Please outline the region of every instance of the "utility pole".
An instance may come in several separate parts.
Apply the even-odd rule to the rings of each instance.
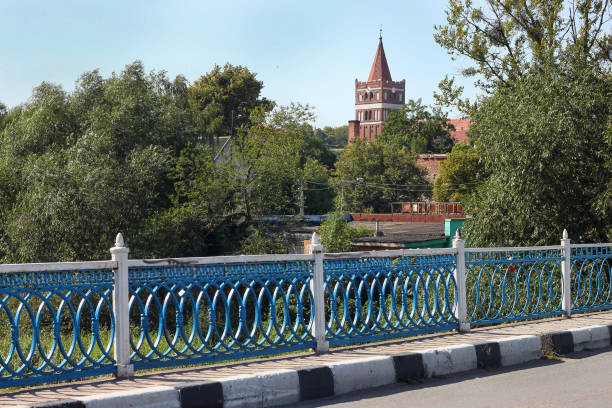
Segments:
[[[304,187],[303,182],[301,182],[299,190],[300,194],[300,214],[299,212],[300,217],[304,217],[305,198],[304,193]]]

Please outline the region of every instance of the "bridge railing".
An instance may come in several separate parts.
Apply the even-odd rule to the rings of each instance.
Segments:
[[[0,265],[0,387],[22,386],[61,379],[71,379],[116,372],[113,350],[113,341],[115,325],[112,303],[113,285],[113,269],[117,267],[117,261],[14,265]]]
[[[71,263],[0,265],[0,388],[81,378],[112,373],[119,377],[130,376],[136,370],[245,358],[312,349],[324,353],[332,345],[366,342],[450,330],[468,331],[473,326],[612,308],[612,244],[574,245],[565,235],[559,246],[509,248],[467,248],[458,233],[451,248],[338,253],[326,253],[314,235],[310,254],[242,256],[141,260],[128,259],[128,250],[119,234],[110,261]]]

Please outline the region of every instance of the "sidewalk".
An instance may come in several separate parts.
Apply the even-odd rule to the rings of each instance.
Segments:
[[[610,346],[612,327],[612,311],[574,315],[571,319],[555,318],[474,329],[469,333],[441,333],[357,346],[347,346],[319,355],[308,352],[283,356],[152,373],[142,374],[128,380],[105,378],[84,382],[76,382],[65,385],[42,386],[0,395],[0,407],[31,406],[62,407],[200,407],[269,406],[339,394],[400,381],[455,373],[478,368],[492,368],[516,364],[540,358],[543,350],[559,354]]]

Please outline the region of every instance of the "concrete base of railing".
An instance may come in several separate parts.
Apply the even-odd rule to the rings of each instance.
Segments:
[[[68,407],[72,408],[137,407],[191,408],[200,407],[263,407],[292,404],[301,401],[328,397],[399,382],[417,381],[422,379],[459,373],[476,369],[492,369],[524,363],[539,359],[544,355],[556,354],[561,355],[573,352],[598,349],[611,346],[612,326],[592,326],[573,330],[536,335],[526,335],[508,338],[492,342],[458,345],[419,352],[357,359],[298,369],[286,369],[252,375],[245,375],[229,378],[216,382],[207,382],[188,383],[173,387],[160,387],[97,395],[77,400],[63,400],[36,406],[50,408]]]
[[[134,375],[134,368],[133,364],[126,364],[128,365],[121,364],[117,364],[115,365],[116,371],[115,376],[118,378],[124,378],[133,377]]]
[[[317,342],[317,346],[312,350],[317,353],[324,353],[329,352],[330,348],[330,345],[328,341],[320,341],[322,342]]]

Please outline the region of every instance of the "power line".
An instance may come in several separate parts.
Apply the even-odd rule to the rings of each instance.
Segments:
[[[387,189],[400,192],[432,192],[434,187],[418,189],[402,188],[390,187],[390,185],[371,183],[361,183],[366,185],[366,187],[374,188]],[[321,188],[306,188],[305,191],[319,191],[326,190],[335,189],[335,187],[327,184],[327,187]],[[451,192],[462,191],[462,188],[450,188],[445,191]],[[322,183],[319,184],[323,185]]]

